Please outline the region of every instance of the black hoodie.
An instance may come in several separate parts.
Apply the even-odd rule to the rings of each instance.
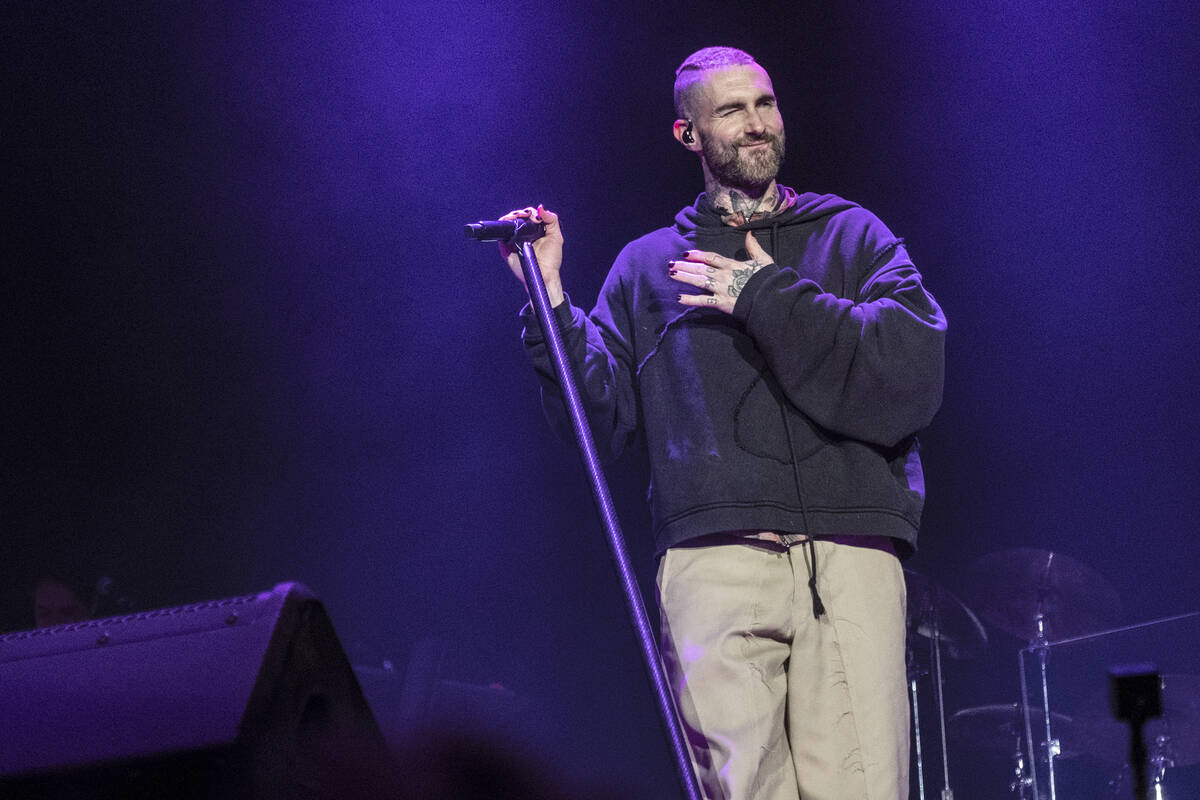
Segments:
[[[614,458],[641,433],[652,469],[650,498],[657,552],[691,538],[720,531],[766,530],[821,535],[889,535],[902,543],[900,554],[914,550],[925,490],[915,434],[930,422],[941,401],[946,320],[899,241],[871,212],[838,197],[787,190],[791,206],[774,217],[736,227],[724,225],[703,194],[668,226],[633,241],[619,253],[590,316],[566,301],[555,309],[600,452]],[[748,228],[775,262],[751,276],[730,315],[715,309],[682,306],[677,300],[682,285],[668,278],[667,262],[694,248],[746,261],[745,234]],[[541,330],[527,308],[524,340],[542,382],[544,407],[558,431],[571,435]]]

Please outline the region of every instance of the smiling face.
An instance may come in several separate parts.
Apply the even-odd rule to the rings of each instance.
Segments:
[[[767,187],[779,172],[785,152],[784,127],[770,79],[765,70],[756,64],[732,66],[706,71],[689,93],[688,109],[694,126],[694,148],[699,148],[708,173],[723,186],[757,194]]]

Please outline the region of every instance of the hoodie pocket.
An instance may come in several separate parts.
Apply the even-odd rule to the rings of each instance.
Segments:
[[[801,461],[819,450],[825,444],[824,439],[806,416],[793,408],[770,378],[761,374],[753,379],[743,392],[735,409],[734,432],[736,444],[743,450],[756,456],[787,464],[793,463],[793,452]],[[789,442],[789,434],[794,441]]]

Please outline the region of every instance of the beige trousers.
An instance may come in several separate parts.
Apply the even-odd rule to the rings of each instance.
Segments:
[[[809,586],[809,546],[737,541],[670,548],[660,560],[657,583],[662,620],[662,656],[680,711],[700,783],[706,800],[905,800],[908,795],[909,712],[905,675],[905,587],[902,570],[888,539],[846,537],[815,541],[817,588],[827,613],[815,620]]]

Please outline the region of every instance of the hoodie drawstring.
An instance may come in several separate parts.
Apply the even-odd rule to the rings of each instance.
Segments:
[[[785,411],[783,419],[790,452],[794,478],[800,502],[802,517],[807,538],[804,544],[806,549],[805,560],[809,573],[808,585],[812,598],[812,607],[814,619],[818,619],[827,612],[817,590],[817,561],[812,529],[809,519],[802,476],[793,443],[791,424]]]
[[[805,560],[809,570],[809,576],[808,585],[812,599],[812,606],[814,619],[819,619],[821,615],[825,614],[826,610],[820,597],[816,585],[816,579],[817,563],[815,547],[815,540],[811,537],[806,540],[807,552],[805,555]]]
[[[794,447],[791,425],[786,412],[783,416],[795,482],[800,501],[806,536],[808,537],[803,544],[806,549],[805,560],[809,575],[808,586],[812,599],[812,607],[814,619],[818,619],[827,612],[817,590],[817,560],[814,540],[812,536],[812,528],[809,521],[803,481]],[[773,260],[777,257],[777,240],[779,223],[775,222],[771,227],[770,240],[771,248],[769,254]]]

